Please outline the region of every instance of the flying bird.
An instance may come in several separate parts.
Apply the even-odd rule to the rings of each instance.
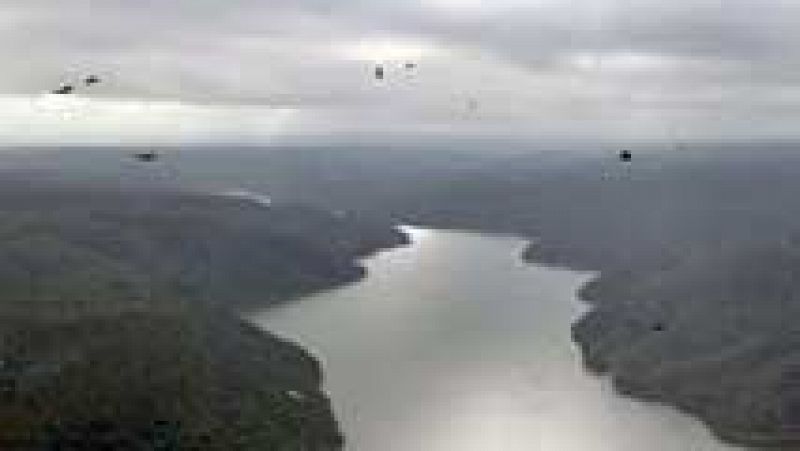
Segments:
[[[384,79],[385,71],[383,66],[378,64],[375,68],[375,78],[378,80],[382,80]]]
[[[133,154],[133,158],[134,158],[139,161],[144,162],[152,162],[157,160],[158,158],[158,154],[154,151],[150,151],[146,152],[138,153]]]
[[[89,75],[84,79],[84,83],[86,86],[90,86],[101,82],[101,80],[98,76],[94,75]]]
[[[60,87],[56,89],[51,91],[52,94],[61,95],[67,95],[73,93],[73,92],[75,88],[71,85],[65,84],[60,86]]]
[[[621,150],[619,153],[619,157],[620,161],[625,162],[631,162],[632,158],[632,152],[629,150]]]

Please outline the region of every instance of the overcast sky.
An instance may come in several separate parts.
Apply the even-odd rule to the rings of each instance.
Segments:
[[[289,136],[334,135],[370,139],[393,134],[497,135],[555,139],[582,137],[612,139],[795,138],[800,131],[800,2],[789,0],[139,0],[0,0],[0,141],[7,143],[40,142],[269,142]],[[91,73],[101,75],[104,83],[70,97],[46,95],[47,91]],[[375,64],[386,65],[385,81],[373,78]],[[408,60],[418,64],[414,70],[404,69]]]

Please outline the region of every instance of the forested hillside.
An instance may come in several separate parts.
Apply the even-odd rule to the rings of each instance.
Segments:
[[[263,206],[251,201],[196,194],[121,191],[108,186],[41,183],[25,184],[17,180],[0,182],[0,438],[0,448],[65,449],[107,446],[116,449],[169,449],[199,447],[203,449],[340,449],[342,440],[326,397],[320,392],[321,371],[315,360],[299,348],[241,322],[235,313],[237,309],[263,306],[314,290],[359,278],[364,272],[354,259],[378,248],[402,242],[402,236],[385,223],[361,221],[357,218],[294,205]]]

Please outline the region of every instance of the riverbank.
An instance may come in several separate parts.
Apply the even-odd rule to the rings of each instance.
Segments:
[[[533,237],[521,256],[524,260],[552,267],[599,273],[579,291],[580,299],[592,306],[592,310],[572,326],[573,339],[581,351],[587,370],[609,376],[616,391],[621,395],[672,406],[701,421],[721,440],[732,445],[765,448],[800,447],[800,403],[800,386],[795,375],[800,361],[800,335],[790,333],[797,328],[791,318],[800,315],[800,305],[791,301],[797,288],[792,275],[800,269],[800,242],[795,239],[766,239],[729,245],[725,239],[714,245],[697,243],[639,254],[625,252],[633,246],[620,241],[613,251],[601,253],[582,241],[552,240]],[[435,217],[431,220],[415,220],[415,224],[450,230],[477,230],[529,236],[533,233],[477,226],[461,227],[447,221],[440,223]]]
[[[94,448],[123,449],[306,449],[333,450],[341,448],[342,438],[321,385],[322,376],[318,362],[299,347],[246,324],[225,311],[201,309],[195,306],[168,314],[133,313],[65,321],[2,321],[3,359],[0,374],[2,401],[0,408],[0,447],[7,449]]]
[[[698,286],[697,279],[708,280],[708,267],[727,275],[739,269],[721,265],[734,257],[725,256],[716,261],[704,261],[705,274],[688,276],[695,268],[678,265],[668,270],[602,271],[579,290],[578,297],[592,308],[572,326],[572,337],[580,349],[585,367],[596,374],[610,376],[615,391],[624,396],[672,406],[700,420],[722,441],[735,445],[760,448],[781,448],[799,446],[800,438],[784,415],[785,401],[781,399],[783,378],[779,364],[791,362],[792,343],[787,335],[769,336],[761,335],[761,340],[751,340],[745,347],[737,344],[737,327],[747,327],[747,322],[731,327],[731,314],[724,305],[715,305],[715,301],[727,298],[711,291],[706,285]],[[547,244],[536,241],[522,254],[526,261],[585,270],[587,265],[571,264],[569,252],[540,251]],[[766,326],[780,329],[782,322],[753,310],[750,320],[765,321]],[[758,253],[761,259],[769,258],[772,269],[783,254]],[[751,252],[738,257],[749,265],[756,260]],[[748,274],[739,270],[741,285],[748,286]],[[726,340],[737,346],[721,355]],[[763,302],[769,304],[770,293],[761,291]],[[763,273],[753,275],[748,266],[750,278],[761,280]],[[737,292],[736,300],[754,294]],[[760,379],[750,378],[755,368],[759,371]],[[707,319],[712,316],[718,317],[717,323],[709,323]]]
[[[516,237],[466,232],[413,229],[414,245],[388,250],[362,261],[370,275],[363,281],[268,309],[250,318],[256,324],[302,345],[325,361],[325,382],[349,449],[423,450],[528,450],[532,447],[567,451],[596,450],[636,451],[660,444],[659,449],[728,450],[697,421],[672,409],[652,406],[617,395],[605,378],[594,377],[582,367],[579,352],[571,341],[569,324],[586,311],[586,306],[574,299],[575,290],[586,281],[590,274],[523,264],[518,257],[525,240]]]
[[[293,204],[263,206],[249,201],[177,192],[131,192],[70,184],[44,184],[22,190],[16,184],[0,181],[0,213],[4,226],[0,238],[0,390],[0,448],[25,449],[78,446],[191,449],[341,449],[343,439],[321,385],[321,365],[303,349],[240,320],[234,312],[252,305],[267,305],[358,280],[365,274],[357,259],[383,247],[403,243],[404,237],[387,225]]]
[[[621,276],[610,271],[599,271],[590,263],[581,262],[580,253],[571,253],[568,248],[559,249],[550,247],[539,238],[531,238],[520,256],[523,261],[555,268],[596,273],[593,277],[581,286],[576,293],[577,299],[588,307],[571,326],[571,335],[580,352],[584,367],[595,376],[609,376],[614,390],[617,394],[642,401],[661,404],[673,407],[683,413],[699,420],[720,440],[731,445],[751,447],[778,447],[796,443],[794,439],[785,441],[773,434],[759,435],[747,430],[740,429],[742,424],[720,418],[718,412],[710,412],[708,406],[703,406],[691,398],[661,390],[645,377],[641,367],[631,368],[617,368],[613,358],[614,348],[605,343],[597,330],[603,327],[614,332],[600,307],[614,301],[613,296],[624,292],[628,284],[634,284],[636,278],[632,273]],[[652,334],[664,332],[663,316],[649,312],[637,319],[637,327]],[[626,335],[625,340],[635,340],[634,336]]]
[[[785,442],[776,436],[767,434],[759,436],[740,428],[741,424],[726,421],[719,417],[719,412],[711,412],[710,406],[706,406],[688,396],[682,396],[678,393],[662,390],[639,374],[614,368],[610,350],[605,350],[597,338],[592,336],[593,323],[604,321],[595,310],[596,300],[585,294],[585,289],[600,280],[604,276],[598,275],[595,279],[587,283],[579,292],[579,299],[593,306],[584,316],[572,325],[572,335],[581,352],[585,368],[598,376],[609,375],[616,392],[623,396],[628,396],[642,401],[660,403],[671,406],[702,421],[720,440],[733,445],[742,445],[750,447],[780,447],[794,443],[794,440]]]

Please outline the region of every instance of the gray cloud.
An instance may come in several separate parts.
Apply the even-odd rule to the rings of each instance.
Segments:
[[[719,122],[766,124],[771,131],[782,121],[788,125],[800,112],[794,105],[800,90],[800,29],[800,4],[786,0],[675,0],[668,2],[652,0],[460,0],[294,0],[157,0],[2,0],[0,12],[0,96],[34,95],[82,73],[98,72],[110,81],[92,92],[98,97],[136,99],[167,99],[206,105],[255,105],[336,110],[336,120],[351,121],[345,128],[382,120],[381,126],[407,120],[408,125],[454,122],[454,129],[492,122],[551,121],[557,130],[570,123],[593,124],[649,118],[640,125],[653,133],[705,119],[724,131]],[[419,79],[380,87],[370,80],[369,62],[352,60],[342,49],[377,40],[404,42],[409,39],[432,45],[436,51],[422,58]],[[464,126],[463,104],[470,97],[480,98],[481,115]]]

